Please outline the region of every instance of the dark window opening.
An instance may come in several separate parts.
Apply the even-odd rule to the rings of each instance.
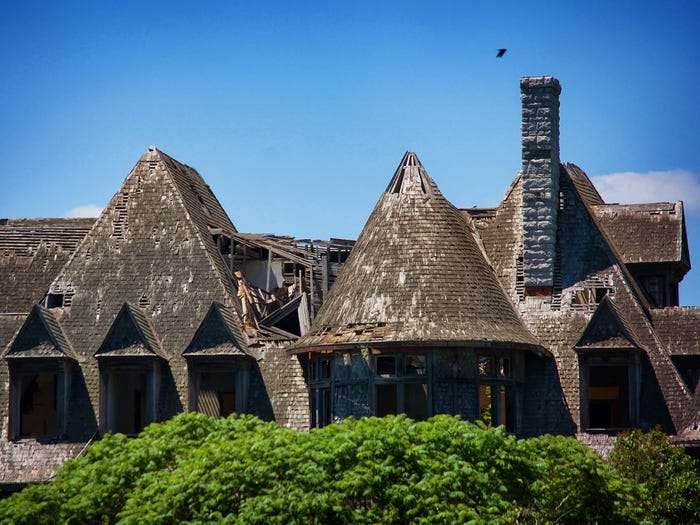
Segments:
[[[672,360],[686,386],[691,393],[695,391],[700,380],[700,356],[694,355],[696,356],[674,356]]]
[[[315,428],[320,428],[332,423],[332,417],[330,387],[324,387],[322,388],[313,388],[311,391],[311,426]]]
[[[50,309],[55,308],[62,308],[64,305],[64,293],[48,293],[46,299],[46,308]]]
[[[326,356],[322,356],[314,359],[309,362],[310,374],[310,397],[311,427],[319,428],[327,425],[332,422],[332,407],[331,390],[332,366],[333,362],[332,357]]]
[[[301,327],[299,319],[298,311],[294,311],[284,317],[272,325],[292,334],[300,336],[301,334]]]
[[[202,372],[200,376],[199,389],[197,401],[197,410],[209,416],[216,417],[225,417],[235,412],[236,408],[235,379],[235,373],[232,371],[218,371],[214,372]]]
[[[379,355],[375,357],[375,414],[379,417],[391,414],[397,414],[402,413],[415,420],[423,420],[430,416],[429,390],[427,382],[427,354],[405,354],[395,355]]]
[[[216,245],[218,250],[227,266],[231,269],[232,267],[233,246],[231,238],[228,236],[220,233],[216,233],[212,235],[212,237]]]
[[[629,370],[627,365],[590,365],[588,372],[588,409],[589,427],[597,429],[625,428],[629,426]]]
[[[595,305],[600,303],[605,296],[612,293],[612,288],[605,286],[591,287],[585,288],[575,291],[572,300],[572,305]]]
[[[417,355],[405,355],[405,374],[411,376],[426,376],[426,356],[419,354]]]
[[[395,356],[376,356],[376,372],[378,376],[385,377],[389,377],[396,376],[397,372],[396,367],[396,360]]]
[[[383,417],[387,415],[398,414],[397,384],[378,384],[376,387],[376,415],[379,417]]]
[[[56,435],[58,427],[57,421],[58,417],[57,403],[58,393],[58,376],[54,373],[39,373],[21,376],[19,380],[20,399],[19,397],[20,412],[19,437],[38,437]]]
[[[644,276],[640,277],[641,283],[648,296],[651,301],[653,306],[658,307],[662,307],[666,306],[665,295],[665,280],[664,276],[656,275],[654,276]]]
[[[428,418],[428,386],[424,383],[408,383],[404,385],[404,413],[410,418],[416,420],[423,420]]]
[[[109,376],[108,388],[110,432],[132,435],[140,433],[149,421],[148,414],[148,373],[144,371],[112,371]]]
[[[480,356],[478,359],[478,372],[480,377],[490,377],[494,375],[494,358],[490,356]]]

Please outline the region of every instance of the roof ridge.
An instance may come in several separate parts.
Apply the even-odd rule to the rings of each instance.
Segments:
[[[210,251],[199,227],[195,224],[192,212],[187,204],[181,189],[175,180],[170,167],[163,157],[181,166],[186,166],[177,161],[165,153],[153,147],[156,157],[163,162],[168,179],[173,187],[181,205],[186,212],[195,235],[208,257],[211,267],[219,277],[219,283],[224,290],[224,294],[233,304],[236,294],[227,288],[227,281],[223,278],[227,276],[219,267],[214,260],[214,258]],[[231,286],[235,288],[235,284],[232,277],[230,281]],[[190,168],[196,173],[203,182],[203,179],[194,169]],[[222,265],[225,266],[222,261]]]

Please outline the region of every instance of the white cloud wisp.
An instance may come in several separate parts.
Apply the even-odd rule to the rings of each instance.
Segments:
[[[672,202],[683,200],[686,209],[700,210],[700,176],[686,170],[675,169],[664,171],[634,172],[622,172],[592,177],[592,181],[604,199],[608,203],[638,203],[667,201]]]
[[[87,218],[98,217],[102,211],[102,207],[92,204],[87,204],[76,207],[66,212],[65,215],[66,218]]]

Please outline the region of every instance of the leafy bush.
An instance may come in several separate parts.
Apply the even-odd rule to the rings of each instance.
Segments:
[[[655,523],[681,524],[700,524],[700,478],[698,474],[698,463],[680,448],[674,446],[666,435],[658,429],[647,433],[636,430],[619,436],[610,455],[609,460],[623,475],[634,481],[645,484],[649,492],[648,512]]]
[[[547,436],[523,441],[507,435],[503,429],[465,423],[454,417],[438,416],[418,424],[402,416],[349,420],[310,432],[298,432],[246,416],[215,419],[189,412],[162,424],[151,425],[136,439],[108,435],[90,447],[85,456],[66,463],[52,483],[32,486],[0,503],[0,523],[24,524],[87,523],[161,524],[182,522],[197,523],[640,523],[643,518],[639,501],[645,501],[644,488],[628,480],[591,451],[571,438]]]

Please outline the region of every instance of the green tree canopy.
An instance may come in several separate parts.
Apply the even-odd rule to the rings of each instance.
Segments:
[[[490,523],[643,523],[648,493],[643,485],[627,478],[594,453],[572,438],[548,436],[521,441],[502,430],[471,424],[449,416],[437,416],[425,422],[414,422],[402,416],[348,420],[317,430],[298,432],[247,416],[215,419],[189,412],[164,423],[151,425],[136,439],[110,434],[93,444],[83,456],[65,463],[52,483],[34,485],[0,502],[0,523],[24,524],[87,523],[159,524],[172,523]]]

